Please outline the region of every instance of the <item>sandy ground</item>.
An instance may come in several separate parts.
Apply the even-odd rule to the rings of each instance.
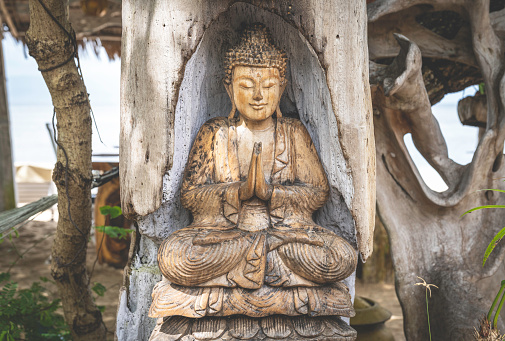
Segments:
[[[7,240],[0,244],[0,273],[8,270],[13,261],[17,261],[10,271],[12,280],[18,282],[21,288],[29,287],[33,281],[39,281],[40,276],[51,279],[49,256],[57,222],[51,221],[51,214],[47,212],[35,220],[28,223],[19,230],[19,238],[14,238],[11,242]],[[99,282],[107,288],[105,295],[96,299],[97,304],[105,306],[104,320],[109,332],[108,339],[113,340],[113,333],[115,329],[115,321],[119,289],[122,283],[122,271],[109,266],[96,263],[91,282]],[[356,291],[358,295],[376,300],[381,305],[392,312],[393,316],[385,325],[392,330],[397,341],[405,340],[403,333],[403,320],[400,306],[396,297],[393,284],[364,284],[357,281],[356,286]],[[89,272],[96,258],[96,253],[94,244],[90,242],[88,250],[87,265]],[[44,286],[54,294],[56,290],[55,284],[48,283]],[[18,254],[26,253],[19,260]]]

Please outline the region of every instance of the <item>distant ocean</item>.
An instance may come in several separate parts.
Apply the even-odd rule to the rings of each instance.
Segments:
[[[56,158],[49,134],[46,126],[48,122],[52,130],[51,122],[53,113],[53,107],[48,105],[11,105],[9,108],[10,113],[11,135],[13,150],[13,157],[15,165],[24,164],[29,164],[52,168],[56,160]],[[100,142],[94,123],[93,126],[93,154],[118,154],[120,124],[119,106],[101,106],[93,106],[93,109],[100,134],[104,144]],[[117,157],[110,157],[106,160],[118,160]],[[105,160],[104,158],[94,157],[95,160]]]

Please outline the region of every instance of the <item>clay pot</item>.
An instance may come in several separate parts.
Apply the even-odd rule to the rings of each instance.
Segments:
[[[354,303],[354,308],[356,312],[356,316],[350,319],[350,324],[358,333],[356,341],[394,341],[394,337],[390,330],[385,327],[385,322],[391,318],[392,313],[387,310],[371,299],[363,297],[357,296],[356,295]]]

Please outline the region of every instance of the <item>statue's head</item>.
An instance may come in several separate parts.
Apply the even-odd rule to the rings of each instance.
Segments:
[[[229,118],[234,116],[236,108],[247,119],[255,121],[267,119],[277,111],[277,117],[281,116],[279,105],[280,99],[286,84],[285,74],[286,70],[286,54],[273,44],[269,31],[263,24],[255,23],[244,30],[240,42],[226,53],[225,60],[225,75],[224,83],[232,101],[233,107]]]

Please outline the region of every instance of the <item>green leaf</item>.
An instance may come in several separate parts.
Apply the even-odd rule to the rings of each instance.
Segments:
[[[120,216],[122,213],[122,211],[120,207],[118,206],[113,206],[115,207],[111,207],[109,212],[111,220],[112,219],[113,219]]]
[[[103,297],[105,293],[107,290],[107,288],[100,283],[96,282],[95,282],[92,288],[92,289],[97,295]]]
[[[106,206],[101,206],[99,209],[101,214],[104,215],[108,215],[110,212],[111,207],[108,205],[104,205]]]
[[[97,305],[97,307],[101,313],[104,313],[106,308],[105,306],[101,305]]]
[[[478,191],[493,191],[505,193],[505,190],[493,189],[482,189]]]
[[[104,230],[107,235],[113,238],[118,238],[120,235],[120,228],[113,226],[105,226],[105,230]]]
[[[479,86],[479,90],[480,94],[484,95],[485,93],[485,83],[480,83]]]
[[[128,235],[134,231],[133,229],[126,229],[121,227],[113,226],[98,226],[94,227],[99,231],[104,233],[110,237],[113,238],[126,239]]]
[[[481,206],[473,208],[465,212],[461,217],[465,215],[474,211],[486,208],[505,208],[505,205],[484,205],[486,206]]]
[[[489,256],[496,246],[505,235],[505,227],[498,232],[488,246],[486,250],[484,255],[483,262],[482,266],[484,266]]]

